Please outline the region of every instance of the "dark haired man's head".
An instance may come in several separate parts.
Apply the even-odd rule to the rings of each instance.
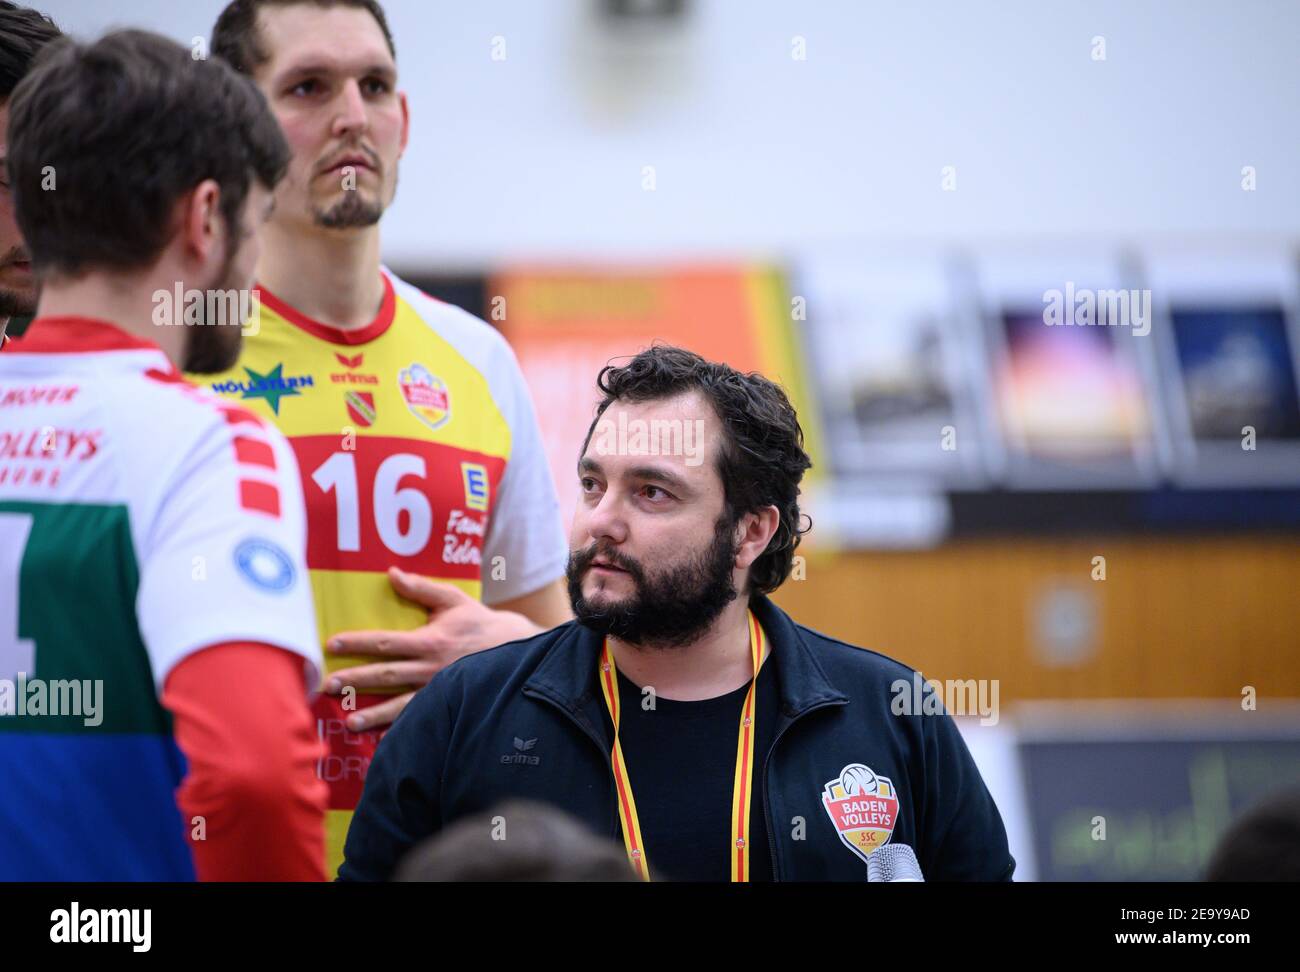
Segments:
[[[15,219],[13,199],[6,159],[9,100],[22,78],[30,71],[40,51],[50,42],[63,35],[49,18],[33,9],[21,7],[7,0],[0,0],[0,334],[4,333],[4,323],[10,316],[35,314],[37,289],[29,254]]]
[[[395,195],[399,160],[407,142],[409,117],[405,96],[398,91],[394,42],[382,8],[375,0],[235,0],[222,11],[213,30],[211,51],[259,84],[284,131],[293,155],[288,176],[278,195],[276,222],[303,230],[345,230],[374,226]]]
[[[687,645],[702,636],[739,592],[750,598],[773,591],[788,577],[803,528],[798,503],[799,481],[810,466],[797,416],[781,388],[760,375],[742,373],[679,348],[656,346],[635,356],[625,365],[604,367],[596,383],[604,395],[584,443],[578,469],[581,491],[570,537],[569,592],[576,617],[583,624],[631,643],[668,647]]]
[[[17,88],[10,103],[9,158],[17,219],[37,272],[45,282],[75,281],[89,274],[142,277],[166,269],[185,290],[248,291],[260,248],[257,228],[270,209],[271,195],[288,163],[288,148],[257,87],[219,61],[193,58],[189,49],[163,37],[142,31],[119,31],[90,44],[56,41]],[[230,327],[188,327],[184,366],[195,371],[229,367],[239,352],[240,321],[229,321]]]

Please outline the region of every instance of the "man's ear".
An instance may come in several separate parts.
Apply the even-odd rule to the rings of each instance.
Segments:
[[[402,123],[400,151],[399,155],[404,153],[407,147],[409,138],[409,123],[410,121],[408,100],[406,92],[402,91],[399,94],[399,102],[402,114]]]
[[[780,517],[777,507],[772,504],[754,513],[748,513],[742,516],[738,524],[739,536],[735,565],[739,569],[748,569],[766,550],[769,543],[779,527]]]
[[[220,189],[215,180],[207,179],[198,184],[188,195],[182,197],[177,204],[181,211],[180,229],[185,255],[199,262],[205,262],[216,248],[224,245],[224,227],[220,210]]]

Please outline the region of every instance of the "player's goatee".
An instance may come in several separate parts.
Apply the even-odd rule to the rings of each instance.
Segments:
[[[317,211],[315,215],[317,224],[327,228],[352,228],[370,226],[378,223],[383,213],[383,207],[376,202],[368,202],[353,191],[346,194],[344,198],[327,210]]]

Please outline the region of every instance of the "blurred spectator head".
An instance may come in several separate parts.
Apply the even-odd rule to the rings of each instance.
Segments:
[[[1271,881],[1300,881],[1300,787],[1287,789],[1264,800],[1238,818],[1222,837],[1207,867],[1206,880],[1230,882]]]
[[[463,818],[411,850],[400,865],[393,879],[402,882],[516,881],[523,882],[637,881],[623,848],[612,841],[592,834],[569,815],[546,804],[515,799],[500,804],[480,815]]]

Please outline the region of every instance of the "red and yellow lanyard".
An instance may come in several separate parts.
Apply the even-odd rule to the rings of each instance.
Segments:
[[[749,830],[753,783],[754,745],[756,730],[756,686],[758,673],[764,661],[766,636],[751,610],[748,616],[753,673],[740,718],[732,801],[731,882],[749,881]],[[634,869],[643,880],[649,880],[649,867],[632,790],[619,739],[620,710],[616,666],[606,638],[601,654],[600,677],[603,695],[614,726],[614,739],[611,758],[623,835],[629,859]]]

